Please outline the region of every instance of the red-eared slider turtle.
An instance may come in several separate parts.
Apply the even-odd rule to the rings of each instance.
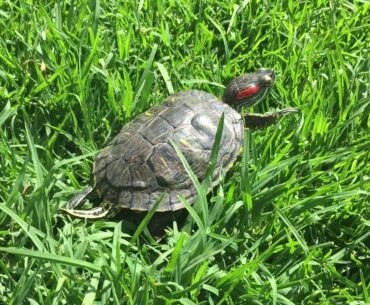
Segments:
[[[217,183],[221,170],[227,171],[240,153],[243,141],[243,127],[260,128],[272,124],[285,114],[297,112],[297,109],[289,108],[276,112],[261,114],[240,114],[237,110],[257,104],[271,89],[274,79],[274,70],[263,69],[236,78],[226,87],[223,102],[206,92],[195,90],[184,91],[170,96],[161,104],[151,108],[123,127],[119,134],[96,156],[93,169],[94,187],[88,187],[74,197],[63,211],[77,217],[94,219],[112,216],[122,209],[128,209],[136,211],[148,211],[161,196],[165,194],[156,212],[174,211],[185,208],[179,199],[179,194],[190,202],[194,202],[196,195],[195,189],[171,143],[175,143],[185,156],[198,180],[204,179],[220,118],[224,113],[224,125],[218,155],[213,184]],[[101,206],[86,210],[75,209],[92,195],[98,196],[102,202]]]

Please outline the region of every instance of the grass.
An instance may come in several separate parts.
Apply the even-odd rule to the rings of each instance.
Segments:
[[[370,99],[369,94],[370,4],[366,1],[224,1],[148,0],[134,1],[19,1],[1,0],[0,5],[0,168],[0,304],[271,304],[370,304],[370,176],[369,155]],[[272,95],[253,110],[261,112],[291,106],[301,109],[301,116],[287,118],[265,130],[246,134],[243,154],[229,175],[206,197],[200,184],[201,199],[194,207],[186,206],[190,214],[182,230],[174,224],[161,242],[153,238],[145,228],[146,221],[131,234],[126,221],[106,221],[86,222],[72,219],[56,213],[74,193],[89,183],[93,157],[118,131],[121,126],[152,105],[159,103],[171,93],[195,87],[222,96],[222,84],[233,77],[260,67],[274,68],[278,76]]]

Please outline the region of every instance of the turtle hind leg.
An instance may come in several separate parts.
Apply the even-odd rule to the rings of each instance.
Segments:
[[[85,200],[97,198],[98,196],[97,191],[96,193],[96,188],[91,186],[85,187],[82,191],[77,194],[69,201],[67,205],[67,209],[73,209],[80,206],[84,203]]]
[[[110,204],[103,204],[101,206],[87,210],[79,210],[67,208],[62,208],[61,207],[60,212],[65,213],[78,218],[89,219],[101,219],[105,218],[110,215],[112,210]]]
[[[85,219],[101,219],[106,217],[111,211],[111,204],[104,204],[99,207],[94,208],[87,210],[81,210],[75,209],[82,205],[86,200],[90,200],[95,199],[99,197],[95,187],[88,186],[80,192],[73,197],[68,203],[66,208],[62,208],[58,211],[72,216]]]

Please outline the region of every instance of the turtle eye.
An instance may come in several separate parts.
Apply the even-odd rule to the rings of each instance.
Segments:
[[[236,100],[242,100],[246,98],[250,97],[258,93],[261,87],[262,86],[257,85],[254,85],[250,86],[237,92],[236,96]]]

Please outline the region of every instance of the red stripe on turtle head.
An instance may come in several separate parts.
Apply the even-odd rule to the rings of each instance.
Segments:
[[[241,100],[254,95],[260,90],[261,86],[259,85],[252,85],[254,86],[250,86],[244,89],[239,91],[236,95],[236,99],[239,100]]]

